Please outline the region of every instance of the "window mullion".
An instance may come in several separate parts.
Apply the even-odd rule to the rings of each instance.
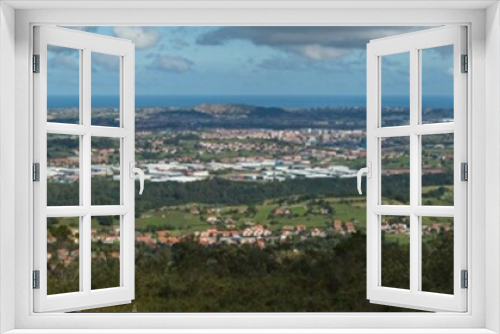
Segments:
[[[82,219],[82,233],[83,237],[80,245],[81,253],[82,269],[80,275],[83,287],[83,291],[90,293],[91,289],[91,217],[90,213],[91,201],[91,134],[88,130],[82,137],[82,148],[80,152],[81,160],[81,184],[83,203],[84,208],[85,207],[90,209]],[[85,127],[90,128],[91,124],[91,50],[87,48],[83,50],[83,63],[81,68],[82,74],[81,88],[82,110],[82,122]]]
[[[419,180],[420,172],[420,152],[419,137],[414,131],[419,123],[419,93],[420,89],[419,85],[420,81],[419,51],[413,47],[410,51],[410,126],[412,130],[410,134],[410,205],[411,209],[410,220],[410,291],[414,293],[419,290],[420,280],[420,253],[421,251],[419,242],[420,236],[419,230],[420,218],[413,212],[413,208],[419,205],[420,184]]]

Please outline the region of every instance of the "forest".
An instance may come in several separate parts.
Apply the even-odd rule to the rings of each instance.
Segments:
[[[130,304],[91,310],[87,312],[402,312],[411,310],[371,304],[366,298],[366,236],[363,232],[352,235],[309,239],[305,241],[295,241],[262,248],[251,246],[238,247],[223,245],[215,247],[206,247],[189,240],[172,246],[162,245],[152,248],[140,244],[136,244],[136,299]],[[422,251],[423,265],[423,291],[453,293],[453,253],[453,231],[435,236],[434,242],[426,243]],[[382,286],[405,288],[409,287],[409,246],[383,238]],[[50,292],[76,291],[78,287],[78,261],[67,267],[55,266],[49,278],[48,287]],[[119,277],[112,277],[112,268],[119,265],[119,260],[105,255],[110,253],[104,251],[92,270],[92,287],[108,287],[106,281],[117,281]]]
[[[136,196],[136,216],[146,211],[158,209],[162,207],[195,203],[219,205],[249,205],[262,203],[266,199],[285,199],[295,195],[301,195],[343,197],[358,196],[356,185],[356,179],[352,178],[299,179],[261,183],[257,182],[245,182],[231,181],[219,178],[215,178],[192,183],[160,182],[156,183],[148,182],[146,186],[149,191],[140,196]],[[382,196],[396,201],[405,203],[409,201],[409,175],[397,175],[383,176],[381,181],[392,186],[383,188]],[[106,178],[92,178],[92,205],[99,205],[113,203],[117,194],[119,194],[119,183]],[[70,184],[54,183],[47,183],[48,206],[67,205],[68,200],[79,197],[79,184],[75,182]],[[453,184],[453,174],[448,172],[443,174],[428,174],[422,181],[422,186],[436,186]],[[139,183],[136,182],[136,189],[138,194]],[[365,190],[365,179],[362,186]]]
[[[130,304],[92,310],[87,312],[398,312],[411,310],[371,304],[366,298],[366,235],[363,229],[354,234],[329,234],[323,238],[292,238],[286,242],[269,244],[264,247],[253,245],[201,245],[192,237],[185,237],[181,243],[148,245],[136,242],[135,260],[136,276],[136,299]],[[245,205],[251,207],[270,199],[280,202],[298,196],[302,200],[314,200],[323,196],[342,198],[356,196],[355,179],[299,179],[281,182],[238,182],[215,178],[195,183],[149,183],[143,196],[136,196],[136,216],[166,207],[193,203],[217,205]],[[422,287],[424,291],[453,294],[453,230],[441,230],[426,237],[422,250]],[[64,263],[58,260],[58,253],[62,248],[75,253],[79,247],[71,238],[70,225],[50,220],[49,225],[50,234],[57,241],[48,245],[49,259],[48,290],[50,294],[78,291],[79,262]],[[382,286],[401,288],[409,288],[409,245],[404,238],[388,238],[383,231],[382,250]],[[119,258],[113,255],[120,245],[92,242],[92,289],[119,285]],[[78,184],[48,183],[49,205],[64,205],[66,199],[78,196]],[[104,178],[92,178],[93,204],[108,203],[120,184]],[[408,189],[408,175],[383,176],[383,182],[391,182],[383,196],[403,202],[408,201],[408,194],[398,189]],[[445,185],[451,183],[452,174],[427,175],[423,185]],[[111,223],[103,220],[97,223],[106,228]],[[433,191],[439,195],[443,191],[437,186]]]

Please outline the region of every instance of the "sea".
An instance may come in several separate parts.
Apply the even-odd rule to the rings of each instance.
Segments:
[[[299,108],[332,107],[366,107],[366,96],[362,95],[345,95],[341,96],[331,95],[136,95],[135,103],[137,108],[154,107],[186,107],[195,106],[203,103],[238,104],[243,104],[264,107]],[[66,108],[78,106],[79,100],[78,96],[54,95],[48,97],[48,108]],[[423,106],[431,106],[435,108],[453,108],[453,96],[428,96],[423,98]],[[104,95],[99,96],[92,96],[92,107],[118,107],[119,103],[118,96]],[[383,96],[382,101],[382,107],[409,107],[409,96]]]

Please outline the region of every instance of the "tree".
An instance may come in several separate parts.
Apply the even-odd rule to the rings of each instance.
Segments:
[[[98,222],[101,226],[109,226],[113,225],[113,216],[97,216],[96,218]]]
[[[255,205],[249,205],[247,208],[246,213],[247,211],[248,215],[253,217],[254,216],[258,213],[258,210]]]
[[[57,243],[59,244],[68,242],[71,235],[71,232],[67,225],[57,225],[56,226],[52,226],[49,230],[51,235],[57,239]]]

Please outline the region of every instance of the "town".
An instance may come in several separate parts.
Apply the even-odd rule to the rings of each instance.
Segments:
[[[238,230],[230,218],[224,220],[225,229],[219,229],[213,226],[217,221],[217,217],[211,216],[207,221],[208,227],[204,230],[195,232],[191,235],[180,236],[172,236],[169,230],[158,230],[154,232],[136,232],[135,241],[139,244],[143,244],[154,249],[162,245],[172,245],[182,242],[187,238],[205,246],[214,246],[223,244],[230,245],[249,245],[262,248],[269,244],[289,242],[295,239],[304,241],[310,238],[325,238],[329,236],[339,235],[341,236],[356,233],[356,223],[351,221],[332,220],[327,228],[308,228],[305,224],[293,225],[285,225],[279,230],[272,231],[260,223],[247,223],[243,229]],[[119,258],[120,254],[119,248],[120,238],[119,226],[111,226],[105,229],[99,228],[91,228],[92,244],[117,246],[106,255],[98,250],[92,253],[93,258],[110,256],[112,258]],[[62,263],[68,265],[73,262],[79,257],[79,229],[69,226],[67,240],[76,246],[71,249],[59,247],[55,253],[47,251],[47,261],[51,260],[54,255]],[[397,221],[381,220],[381,231],[388,234],[405,236],[409,236],[410,231],[405,219],[401,218]],[[444,223],[435,221],[430,225],[423,225],[422,230],[422,235],[427,236],[451,231],[453,227],[449,222]],[[284,215],[290,214],[289,210],[275,207],[274,214]],[[48,244],[53,244],[58,242],[57,238],[51,234],[49,229],[47,240]]]

